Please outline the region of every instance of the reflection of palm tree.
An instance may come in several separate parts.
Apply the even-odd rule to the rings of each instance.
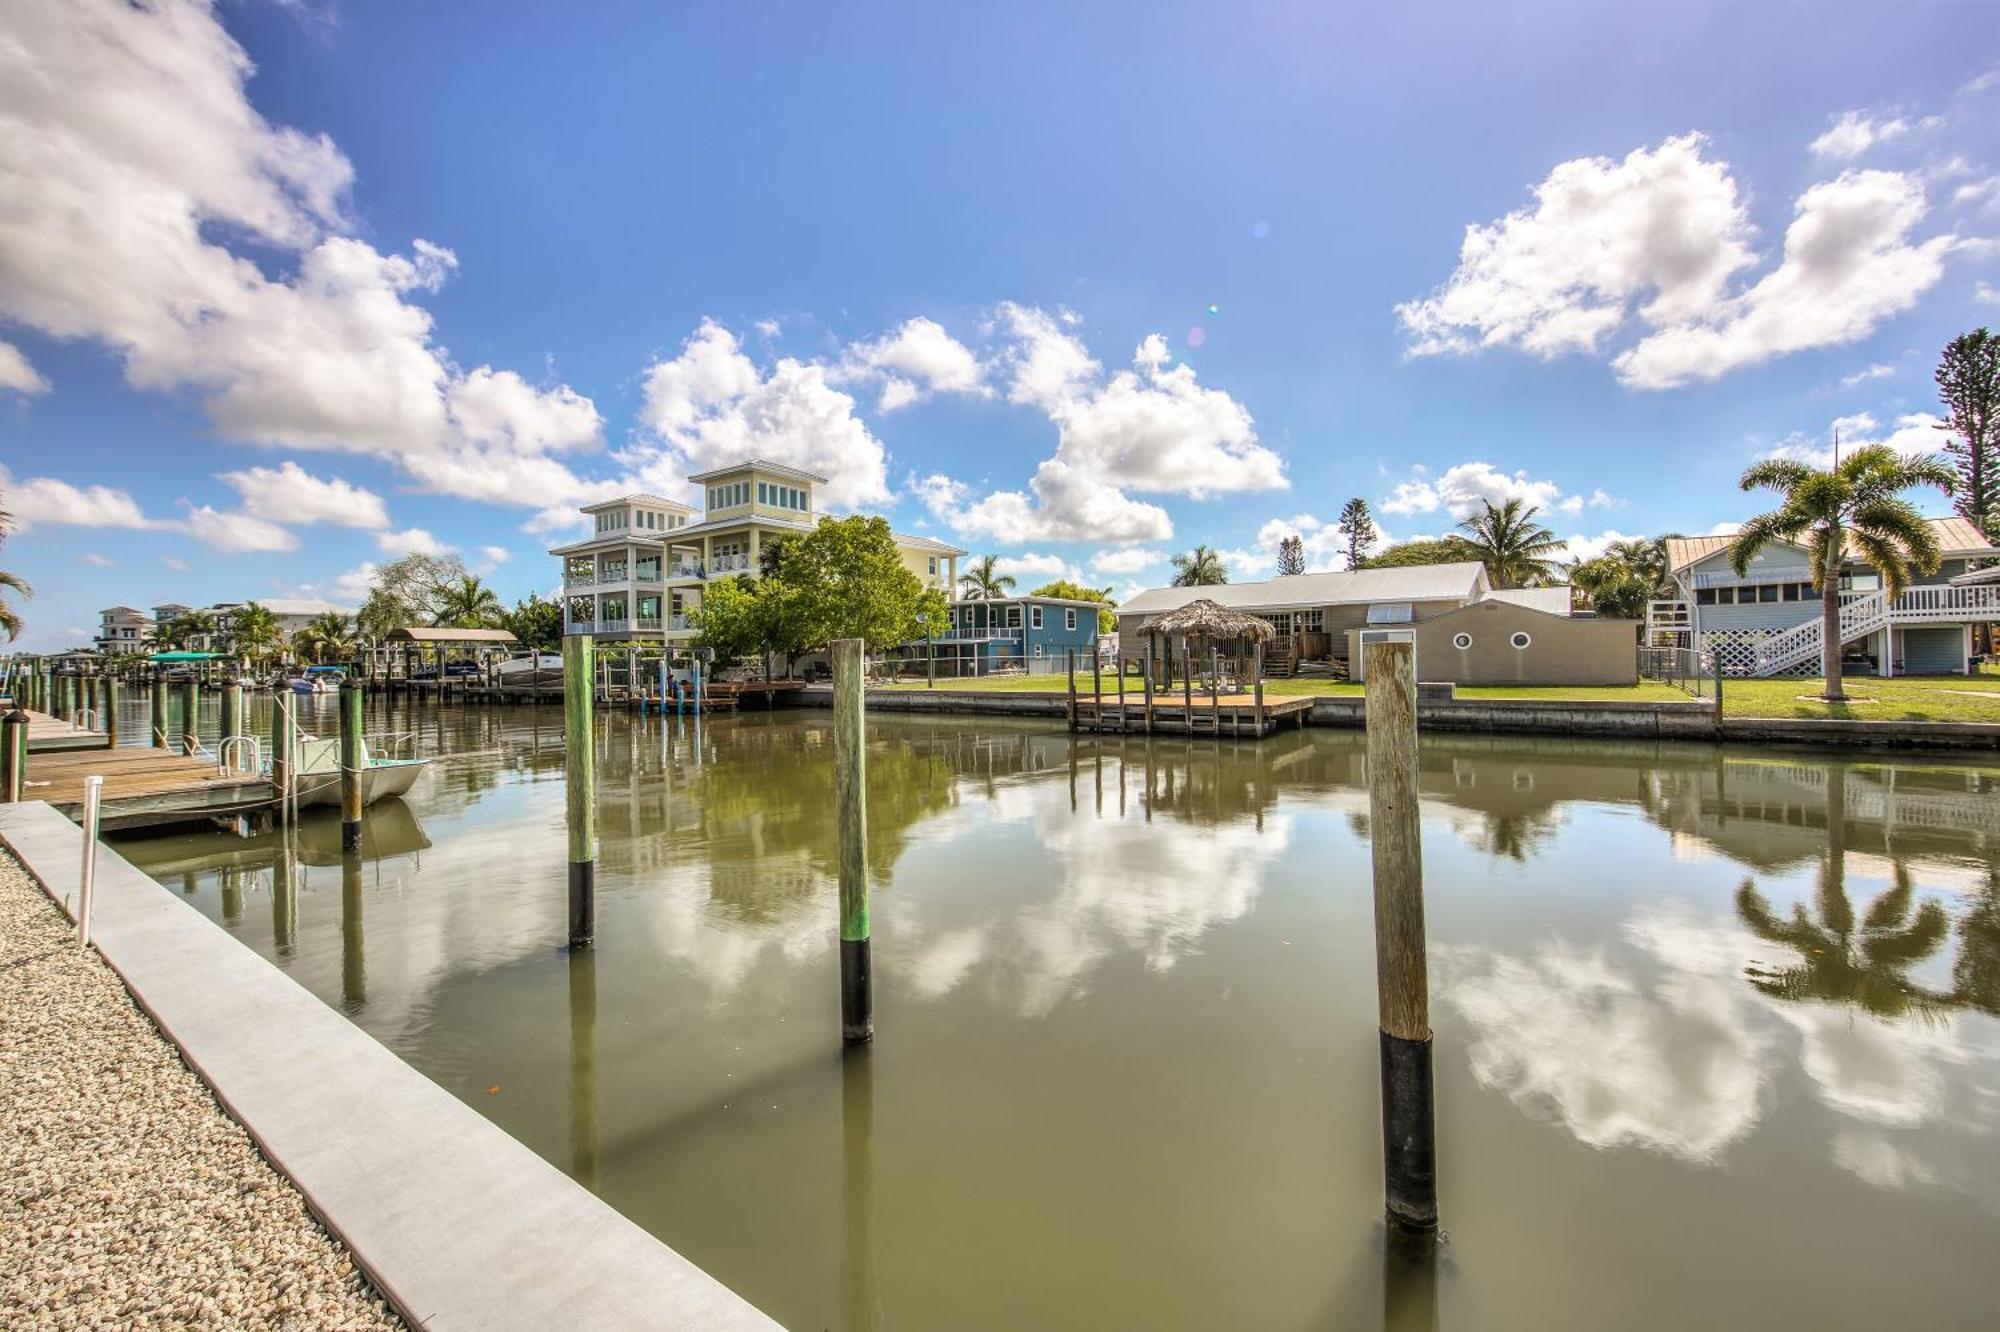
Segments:
[[[2000,864],[1991,868],[1981,896],[1959,922],[1959,952],[1953,968],[1953,1001],[2000,1017]]]
[[[1737,909],[1746,926],[1760,938],[1795,950],[1803,958],[1799,964],[1774,968],[1751,967],[1749,982],[1766,995],[1789,1000],[1823,1000],[1852,1004],[1880,1017],[1896,1017],[1911,1011],[1928,1012],[1946,1007],[1951,1000],[1912,981],[1905,973],[1937,951],[1949,932],[1949,918],[1935,899],[1916,905],[1910,873],[1899,862],[1894,869],[1894,886],[1873,900],[1858,924],[1841,879],[1839,859],[1830,855],[1822,868],[1816,900],[1817,921],[1799,903],[1788,920],[1778,917],[1750,879],[1737,890]]]
[[[1502,856],[1524,863],[1560,825],[1561,818],[1553,809],[1531,812],[1505,813],[1490,812],[1483,815],[1482,835],[1478,843],[1480,850],[1497,857]]]

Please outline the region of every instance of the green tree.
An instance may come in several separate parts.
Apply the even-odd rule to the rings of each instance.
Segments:
[[[294,634],[292,644],[295,651],[314,665],[345,659],[352,650],[354,643],[349,618],[337,612],[328,612],[316,616]]]
[[[1605,555],[1576,563],[1568,571],[1572,587],[1586,599],[1589,607],[1600,616],[1622,618],[1643,618],[1653,590],[1645,575],[1608,550]]]
[[[25,625],[18,611],[6,598],[6,592],[18,593],[24,599],[33,596],[31,586],[19,576],[10,572],[0,571],[0,632],[10,641],[18,637]],[[4,544],[14,525],[12,514],[0,508],[0,544]]]
[[[1780,507],[1746,521],[1728,549],[1730,565],[1740,577],[1758,553],[1774,542],[1805,545],[1814,585],[1822,595],[1824,699],[1845,701],[1839,626],[1842,561],[1851,554],[1867,561],[1878,572],[1886,596],[1899,596],[1915,573],[1935,572],[1942,555],[1933,529],[1900,493],[1916,487],[1935,486],[1950,495],[1958,479],[1951,465],[1935,455],[1905,458],[1882,444],[1857,449],[1828,470],[1788,459],[1767,459],[1747,469],[1741,479],[1742,490],[1768,488],[1784,496]]]
[[[282,633],[276,618],[268,609],[253,601],[235,609],[231,615],[230,644],[232,651],[248,665],[264,661],[277,650],[282,640]]]
[[[763,649],[773,634],[775,605],[782,593],[774,576],[756,581],[745,576],[712,582],[704,591],[699,608],[690,615],[697,632],[694,645],[712,649],[719,660],[732,660]],[[786,648],[771,642],[772,651],[782,651]]]
[[[208,611],[190,610],[172,617],[155,628],[155,638],[159,645],[177,650],[191,650],[210,641],[217,630],[216,617]]]
[[[719,656],[737,657],[766,647],[794,659],[801,652],[820,649],[836,638],[860,637],[873,649],[911,641],[919,636],[918,614],[927,614],[932,624],[947,623],[949,604],[941,592],[928,588],[905,566],[886,519],[858,516],[820,522],[811,533],[792,538],[772,576],[753,580],[746,577],[713,585],[704,591],[702,606],[692,615],[700,645],[713,647]]]
[[[1035,589],[1030,595],[1099,603],[1102,608],[1098,612],[1098,627],[1101,634],[1115,632],[1117,622],[1114,609],[1117,604],[1109,588],[1091,588],[1070,580],[1054,580]]]
[[[1376,555],[1365,557],[1360,568],[1397,568],[1477,561],[1479,556],[1470,544],[1458,536],[1447,536],[1442,538],[1413,540],[1390,546]]]
[[[1337,523],[1337,530],[1342,535],[1349,570],[1362,568],[1369,547],[1379,538],[1367,501],[1359,497],[1352,497],[1343,507]]]
[[[998,558],[990,553],[974,561],[960,577],[961,590],[967,600],[992,600],[1001,598],[1017,585],[1014,576],[997,573]]]
[[[1171,560],[1176,573],[1172,581],[1172,586],[1207,586],[1227,584],[1229,576],[1218,552],[1204,544],[1196,546],[1190,551],[1174,555]]]
[[[1557,558],[1564,544],[1551,530],[1533,520],[1539,509],[1516,497],[1496,506],[1491,500],[1482,501],[1481,509],[1459,523],[1476,558],[1485,565],[1490,580],[1497,589],[1546,584],[1555,576]]]
[[[1282,538],[1279,544],[1276,560],[1276,571],[1279,576],[1294,576],[1306,573],[1306,559],[1302,538],[1295,533]]]
[[[469,573],[461,573],[443,586],[431,608],[432,626],[465,629],[497,628],[505,611],[496,594],[476,576]]]
[[[357,619],[363,637],[379,641],[396,628],[436,625],[447,615],[452,591],[469,572],[456,556],[413,553],[377,568],[371,580],[370,592]]]
[[[563,630],[562,610],[559,603],[542,599],[532,592],[526,599],[518,601],[513,608],[502,613],[499,627],[511,632],[524,647],[537,652],[555,651],[559,646]]]
[[[1999,535],[1994,524],[2000,521],[2000,336],[1983,327],[1954,337],[1945,348],[1934,376],[1947,416],[1938,428],[1950,433],[1945,446],[1958,474],[1955,510],[1991,537]]]

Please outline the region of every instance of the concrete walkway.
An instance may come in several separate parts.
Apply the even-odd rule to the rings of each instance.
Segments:
[[[186,1060],[410,1323],[432,1329],[771,1329],[777,1324],[430,1081],[110,850],[99,849],[93,931],[98,950]],[[59,902],[76,891],[82,838],[76,826],[40,802],[0,807],[0,839]]]

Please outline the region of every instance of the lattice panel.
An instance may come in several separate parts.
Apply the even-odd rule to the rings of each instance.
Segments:
[[[1750,677],[1757,674],[1757,647],[1765,640],[1774,636],[1774,632],[1765,630],[1708,631],[1701,635],[1701,664],[1705,673],[1713,673],[1719,659],[1725,676]],[[1819,670],[1819,657],[1815,654],[1806,661],[1773,673],[1777,676],[1816,676]]]

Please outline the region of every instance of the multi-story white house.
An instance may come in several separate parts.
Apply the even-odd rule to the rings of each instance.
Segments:
[[[1650,603],[1647,626],[1649,644],[1696,649],[1706,670],[1719,661],[1726,674],[1761,676],[1819,673],[1822,659],[1822,601],[1812,582],[1807,552],[1800,546],[1780,543],[1765,547],[1740,576],[1731,568],[1727,554],[1732,536],[1669,538],[1666,557],[1677,597]],[[1965,518],[1930,519],[1945,558],[1937,573],[1922,576],[1898,598],[1887,598],[1876,569],[1856,557],[1846,560],[1842,577],[1840,630],[1846,654],[1882,675],[1968,672],[1973,626],[2000,620],[2000,584],[1968,575],[1969,563],[2000,558],[2000,550]]]
[[[614,639],[684,642],[695,634],[688,617],[700,607],[703,590],[711,580],[758,574],[763,546],[773,538],[808,534],[821,519],[815,492],[827,479],[795,468],[755,459],[689,477],[704,495],[703,510],[657,495],[637,494],[583,507],[594,528],[591,536],[550,550],[561,562],[561,592],[566,632]],[[899,534],[894,538],[905,564],[924,584],[950,595],[956,584],[956,560],[968,552],[929,538]]]
[[[100,629],[94,642],[98,653],[109,655],[140,652],[150,646],[154,621],[152,617],[137,609],[125,606],[104,609],[100,615]]]

